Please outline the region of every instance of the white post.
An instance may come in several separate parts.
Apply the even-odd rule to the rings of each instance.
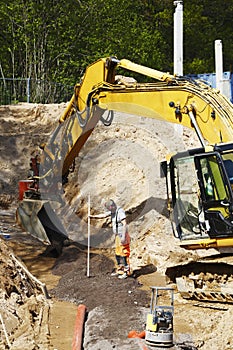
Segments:
[[[174,75],[183,76],[183,1],[181,0],[176,0],[178,1],[174,1],[174,6],[176,6],[176,8],[174,14],[174,52],[174,68],[173,73]],[[183,134],[183,127],[182,125],[174,124],[174,129],[177,134],[181,137]]]
[[[88,196],[88,241],[87,245],[88,244],[87,261],[87,277],[91,276],[90,275],[90,193]]]
[[[223,92],[223,65],[222,46],[222,41],[220,40],[215,40],[215,62],[216,80],[216,87],[222,94]]]
[[[182,0],[178,0],[173,2],[176,7],[174,14],[174,71],[174,75],[178,75],[183,76],[183,2]]]

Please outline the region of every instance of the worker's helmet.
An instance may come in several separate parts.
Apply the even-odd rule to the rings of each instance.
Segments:
[[[110,210],[111,211],[115,209],[117,207],[115,203],[111,198],[110,200],[108,200],[105,204],[106,209]]]

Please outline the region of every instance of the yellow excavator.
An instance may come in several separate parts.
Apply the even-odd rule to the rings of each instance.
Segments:
[[[23,191],[17,212],[18,221],[26,230],[39,239],[60,248],[68,234],[51,205],[52,201],[56,202],[63,184],[67,181],[69,173],[79,152],[100,120],[106,126],[111,125],[114,115],[114,111],[118,111],[182,125],[195,130],[200,142],[200,148],[190,150],[174,155],[167,161],[161,164],[164,176],[166,176],[168,192],[172,194],[168,201],[172,213],[174,235],[179,239],[180,245],[186,249],[206,249],[211,248],[222,249],[233,248],[233,106],[220,92],[201,81],[194,81],[188,78],[173,75],[142,66],[125,59],[119,60],[114,57],[100,59],[87,67],[86,71],[80,82],[75,86],[73,95],[60,119],[56,128],[47,144],[42,146],[43,152],[36,171]],[[129,75],[136,74],[138,79],[125,79],[125,71]]]

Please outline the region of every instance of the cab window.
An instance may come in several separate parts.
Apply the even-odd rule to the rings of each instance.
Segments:
[[[229,189],[227,185],[226,181],[224,181],[225,175],[217,160],[217,155],[212,155],[204,158],[200,158],[200,168],[203,181],[203,192],[206,201],[212,200],[219,201],[229,199]]]

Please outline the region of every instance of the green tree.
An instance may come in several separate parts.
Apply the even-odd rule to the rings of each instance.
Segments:
[[[224,1],[220,0],[195,0],[184,0],[184,64],[186,73],[194,73],[213,72],[215,69],[215,59],[214,44],[215,40],[221,39],[223,44],[224,64],[224,70],[231,70],[231,67],[233,59],[233,36],[232,31],[233,5],[233,0]]]
[[[11,77],[22,77],[56,81],[73,85],[82,75],[87,65],[100,57],[115,56],[119,58],[127,58],[140,64],[166,71],[173,72],[173,16],[175,9],[173,0],[98,0],[12,0],[11,2],[0,0],[0,17],[1,23],[0,44],[0,75]],[[222,39],[224,52],[224,70],[231,70],[233,58],[232,22],[233,14],[233,0],[224,1],[220,0],[184,0],[184,74],[210,72],[214,71],[214,40]]]

